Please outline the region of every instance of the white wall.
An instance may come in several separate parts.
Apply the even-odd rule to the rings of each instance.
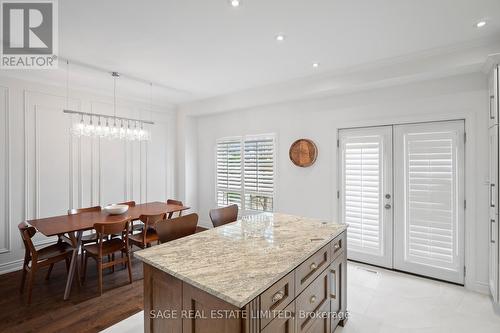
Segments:
[[[197,175],[197,200],[201,224],[209,226],[208,210],[215,207],[215,166],[214,151],[216,139],[227,136],[266,133],[277,133],[277,156],[276,211],[327,219],[338,220],[336,142],[338,128],[371,125],[450,119],[465,119],[468,142],[466,148],[466,194],[467,200],[466,223],[466,263],[468,270],[466,282],[468,288],[487,293],[488,262],[487,169],[487,91],[486,78],[481,74],[467,74],[458,76],[325,98],[255,107],[224,113],[193,117],[198,126],[191,132],[198,137],[197,145],[186,148],[197,154],[191,157],[198,162]],[[289,161],[288,152],[291,143],[300,138],[311,138],[317,145],[320,153],[316,162],[311,168],[297,168]],[[189,114],[189,107],[180,111]],[[220,99],[221,106],[227,104],[225,100]],[[217,108],[213,100],[210,107]]]
[[[33,83],[0,76],[0,273],[20,269],[24,252],[17,226],[21,221],[65,214],[68,208],[101,205],[132,199],[141,202],[167,199],[174,196],[174,169],[176,137],[176,111],[170,107],[155,106],[151,116],[149,104],[119,100],[116,114],[123,116],[153,118],[152,141],[148,143],[130,143],[84,138],[80,139],[69,136],[71,117],[61,111],[66,107],[65,89],[39,83]],[[113,114],[112,98],[86,92],[71,91],[69,105],[71,109],[108,114]],[[40,245],[53,241],[38,233],[33,240]]]

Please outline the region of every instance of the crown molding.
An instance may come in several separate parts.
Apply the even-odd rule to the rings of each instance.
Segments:
[[[500,51],[500,39],[477,40],[466,44],[454,45],[379,61],[308,77],[296,79],[281,83],[253,88],[247,90],[187,103],[180,103],[179,111],[189,116],[201,116],[216,113],[233,111],[253,107],[317,98],[339,95],[375,89],[472,73],[480,73],[491,55]]]

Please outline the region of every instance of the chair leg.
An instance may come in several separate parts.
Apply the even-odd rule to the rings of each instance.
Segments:
[[[128,251],[126,253],[127,263],[126,265],[128,269],[129,281],[130,284],[132,284],[132,279],[131,264],[130,255]]]
[[[115,267],[114,263],[115,259],[115,255],[114,252],[111,256],[111,260],[113,261],[113,266],[112,264],[111,269],[112,273],[116,272],[115,271]]]
[[[24,291],[24,288],[25,284],[27,271],[26,269],[26,265],[27,264],[23,265],[23,269],[21,282],[20,291],[21,295]]]
[[[101,296],[102,294],[102,262],[102,258],[99,258],[98,261],[98,290],[100,294]]]
[[[49,280],[50,278],[51,273],[54,266],[54,263],[52,263],[49,267],[49,268],[46,275],[45,280]]]
[[[81,256],[81,261],[80,265],[83,272],[84,260],[84,255],[85,249],[84,251],[84,246],[83,241],[80,248]]]
[[[83,267],[83,273],[82,282],[84,283],[86,278],[86,274],[88,261],[88,255],[87,255],[84,253],[83,255],[82,262],[84,266]]]
[[[36,269],[34,265],[28,275],[28,296],[27,302],[28,300],[28,305],[31,304],[32,296],[32,290],[34,281],[34,277],[36,272]]]

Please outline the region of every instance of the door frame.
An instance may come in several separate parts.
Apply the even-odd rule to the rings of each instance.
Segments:
[[[388,126],[409,125],[457,121],[463,121],[464,125],[464,134],[468,140],[468,133],[473,132],[476,115],[472,112],[468,112],[461,116],[453,115],[448,116],[444,114],[437,117],[433,116],[416,116],[411,119],[401,119],[363,120],[346,122],[336,127],[336,143],[334,146],[335,151],[337,172],[335,179],[335,183],[337,214],[337,220],[341,222],[342,216],[342,201],[340,196],[342,173],[341,166],[340,131],[343,130],[368,128]],[[465,274],[474,263],[476,259],[475,250],[476,240],[475,226],[469,226],[467,221],[474,221],[476,217],[467,217],[471,210],[464,209],[463,218],[462,246],[464,266],[464,286],[470,289],[483,293],[489,293],[489,283],[485,284],[476,280],[475,274]],[[463,161],[464,159],[463,174],[463,193],[464,203],[467,202],[467,186],[469,181],[474,181],[468,175],[468,170],[472,170],[475,168],[468,168],[467,151],[469,145],[464,144]],[[392,244],[394,244],[394,233],[393,235]],[[393,175],[393,189],[394,187],[394,173]],[[394,264],[394,253],[392,260]],[[475,154],[474,146],[472,150]],[[474,213],[476,208],[474,207]]]

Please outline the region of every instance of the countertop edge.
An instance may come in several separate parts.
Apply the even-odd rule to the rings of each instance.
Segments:
[[[242,308],[270,287],[275,283],[298,267],[303,262],[311,256],[329,243],[343,232],[347,231],[347,225],[338,224],[342,226],[336,233],[328,236],[328,238],[317,243],[318,245],[315,249],[302,256],[285,271],[279,274],[263,287],[258,289],[244,300],[245,301],[240,302],[220,293],[181,274],[179,274],[167,268],[157,264],[144,257],[139,252],[132,254],[143,262],[182,281],[187,283],[222,300],[230,304],[239,308]]]

